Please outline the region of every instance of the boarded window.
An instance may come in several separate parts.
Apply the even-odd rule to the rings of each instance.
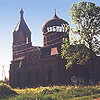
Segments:
[[[55,55],[59,53],[58,52],[57,47],[53,48],[51,48],[51,55]]]

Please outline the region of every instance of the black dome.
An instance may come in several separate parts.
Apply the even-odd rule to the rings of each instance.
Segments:
[[[43,30],[43,33],[46,33],[47,31],[47,27],[58,26],[62,26],[60,25],[66,24],[68,27],[69,25],[65,20],[61,19],[56,15],[52,18],[52,19],[48,21],[44,24],[43,28],[42,32]]]

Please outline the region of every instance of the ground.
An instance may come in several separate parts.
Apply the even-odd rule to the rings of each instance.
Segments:
[[[31,88],[21,89],[16,88],[18,89],[12,89],[12,88],[10,89],[14,91],[18,94],[15,95],[13,95],[2,97],[1,95],[0,100],[100,100],[100,85],[96,85],[98,86],[57,86],[43,87],[33,88],[35,87]]]

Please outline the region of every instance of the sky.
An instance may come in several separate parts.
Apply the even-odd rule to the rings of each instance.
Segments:
[[[8,74],[10,63],[12,59],[12,34],[15,27],[19,21],[20,15],[20,9],[23,8],[24,10],[24,15],[26,22],[30,29],[32,33],[32,41],[34,46],[42,46],[43,44],[43,38],[42,31],[42,27],[45,22],[50,19],[54,16],[55,8],[57,11],[57,15],[61,18],[65,20],[71,25],[70,9],[73,3],[81,1],[79,0],[0,0],[0,79],[2,79],[2,74],[3,70],[2,72],[3,65],[7,76],[8,76]],[[86,0],[84,1],[89,1],[95,3],[100,6],[100,0]]]

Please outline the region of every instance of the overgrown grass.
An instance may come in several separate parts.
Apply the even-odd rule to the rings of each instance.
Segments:
[[[84,87],[80,86],[82,87],[74,86],[55,86],[51,87],[44,87],[34,88],[18,89],[11,89],[14,91],[19,95],[9,96],[8,96],[0,100],[94,100],[95,98],[99,98],[100,96],[100,86],[88,86]]]

